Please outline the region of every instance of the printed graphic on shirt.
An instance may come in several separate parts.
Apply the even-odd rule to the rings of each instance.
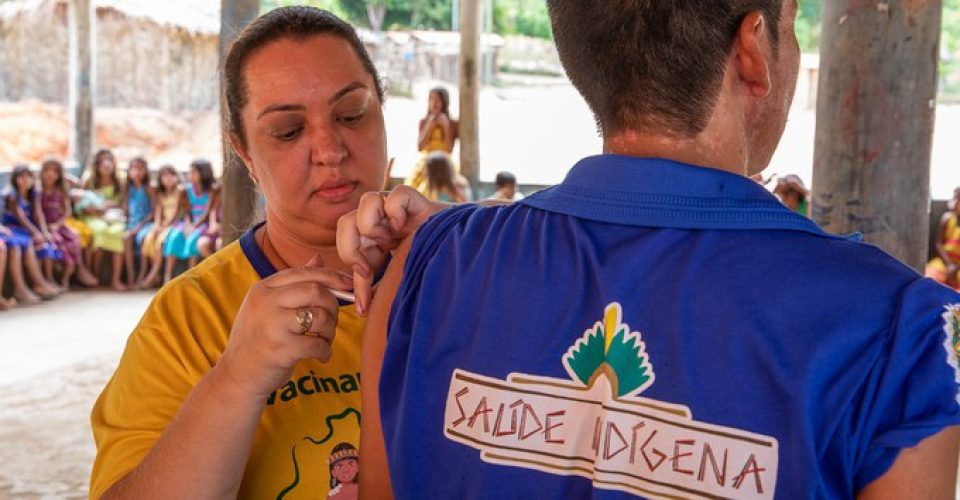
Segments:
[[[562,359],[571,380],[513,373],[504,381],[456,369],[451,379],[445,411],[445,437],[479,450],[482,460],[499,465],[528,468],[559,475],[576,475],[591,479],[596,487],[656,498],[688,497],[773,499],[779,460],[777,440],[771,437],[694,420],[688,407],[640,397],[655,381],[654,368],[640,334],[622,322],[621,304],[613,303],[605,308],[604,319],[585,331]]]
[[[311,491],[324,490],[308,483],[316,481],[317,471],[302,470],[301,461],[304,454],[327,453],[326,461],[329,467],[328,499],[347,500],[356,500],[359,496],[359,451],[356,445],[348,442],[340,442],[330,448],[339,426],[345,425],[360,426],[360,414],[355,408],[346,408],[343,412],[324,418],[325,433],[320,436],[305,436],[299,443],[292,445],[290,453],[292,463],[293,477],[292,482],[277,494],[276,498],[280,500],[292,495],[300,490]]]
[[[946,305],[946,309],[942,316],[944,321],[944,330],[945,334],[944,347],[947,353],[947,363],[954,369],[955,377],[955,381],[960,385],[960,366],[958,366],[958,356],[960,356],[960,304]],[[957,396],[957,401],[960,402],[960,392]]]

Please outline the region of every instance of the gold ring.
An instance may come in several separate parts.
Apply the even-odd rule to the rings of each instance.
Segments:
[[[296,311],[297,321],[300,327],[300,333],[303,335],[310,335],[310,330],[312,326],[314,319],[314,313],[309,309],[301,308]]]

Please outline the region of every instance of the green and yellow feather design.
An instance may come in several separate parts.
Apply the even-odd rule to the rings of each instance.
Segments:
[[[601,374],[610,381],[614,397],[620,399],[638,395],[654,383],[655,374],[639,332],[631,332],[630,327],[622,322],[622,306],[618,303],[612,303],[605,308],[604,319],[585,331],[583,335],[567,352],[563,358],[564,365],[571,378],[590,388]]]

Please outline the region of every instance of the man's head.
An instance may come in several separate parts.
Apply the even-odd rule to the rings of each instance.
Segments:
[[[511,199],[515,196],[517,180],[513,173],[502,171],[497,174],[495,178],[495,185],[496,191],[508,194],[507,198]]]
[[[715,0],[707,2],[691,0],[547,0],[558,50],[568,75],[594,111],[605,138],[628,131],[684,139],[696,137],[706,129],[723,90],[725,77],[731,67],[747,71],[742,89],[755,94],[758,100],[768,99],[765,109],[751,109],[748,119],[755,128],[772,126],[770,118],[785,120],[786,109],[793,95],[799,58],[792,22],[797,0]]]

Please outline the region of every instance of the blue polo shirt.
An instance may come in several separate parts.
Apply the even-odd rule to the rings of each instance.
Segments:
[[[394,490],[398,498],[621,498],[625,497],[850,498],[889,469],[900,450],[960,422],[955,348],[960,295],[914,272],[874,246],[824,233],[811,221],[790,211],[759,185],[739,175],[663,160],[604,155],[579,161],[562,184],[507,207],[458,206],[433,217],[417,232],[391,314],[380,389],[383,426]]]

